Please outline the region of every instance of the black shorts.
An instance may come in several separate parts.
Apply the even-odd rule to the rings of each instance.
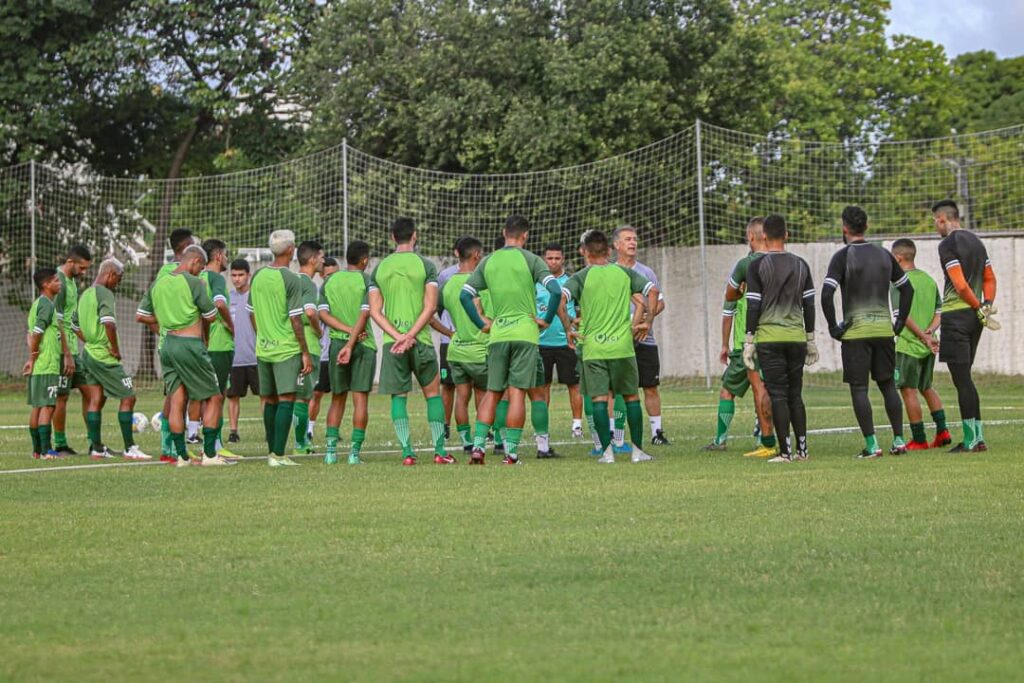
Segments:
[[[248,389],[255,395],[259,395],[259,377],[257,364],[250,366],[235,366],[231,368],[229,376],[229,382],[225,394],[228,397],[245,397]]]
[[[321,360],[318,381],[314,388],[314,392],[327,393],[331,393],[330,376],[330,361],[326,360]]]
[[[791,396],[798,396],[802,391],[802,385],[807,349],[806,344],[798,342],[768,342],[756,344],[757,356],[766,389],[773,400],[787,400]]]
[[[577,357],[575,351],[566,346],[561,347],[547,346],[540,346],[539,350],[543,366],[545,384],[551,384],[554,378],[554,374],[556,367],[559,384],[570,386],[579,384],[579,377],[577,371]]]
[[[896,365],[895,342],[893,338],[864,339],[845,340],[841,342],[841,353],[844,383],[851,385],[867,385],[869,377],[876,382],[883,382],[894,378]]]
[[[451,369],[448,363],[447,357],[449,345],[448,343],[441,343],[439,347],[439,359],[440,379],[441,385],[454,386],[454,382],[451,375]]]
[[[660,383],[660,360],[659,351],[657,345],[635,344],[634,346],[639,376],[639,387],[644,388],[657,387]]]
[[[941,318],[939,349],[939,361],[946,363],[968,363],[973,364],[983,327],[974,310],[969,308],[942,313]]]

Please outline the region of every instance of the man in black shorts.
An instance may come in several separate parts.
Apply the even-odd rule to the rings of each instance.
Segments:
[[[938,248],[945,279],[940,330],[939,361],[946,363],[957,392],[963,428],[963,440],[950,452],[979,452],[987,450],[983,432],[979,397],[971,372],[983,327],[996,332],[1001,327],[993,317],[995,313],[996,277],[983,243],[976,235],[962,228],[957,205],[951,199],[937,202],[932,208],[933,218],[937,231],[943,238]]]
[[[858,206],[847,206],[842,212],[842,227],[845,246],[831,258],[822,290],[822,309],[832,337],[842,343],[843,381],[849,385],[855,414],[865,441],[865,447],[857,457],[863,459],[873,459],[882,455],[875,431],[868,389],[869,377],[875,381],[882,395],[893,434],[893,442],[889,452],[893,455],[903,455],[908,451],[903,437],[902,404],[895,380],[896,358],[894,337],[902,331],[911,307],[914,291],[908,277],[891,253],[879,246],[864,241],[868,225],[866,213]],[[900,295],[895,324],[890,312],[890,286],[897,287]],[[835,289],[841,289],[844,320],[837,322],[834,298]]]
[[[230,264],[230,278],[234,290],[229,299],[229,306],[234,328],[234,336],[235,348],[226,395],[228,402],[229,426],[228,443],[239,443],[238,425],[240,412],[240,400],[250,390],[255,396],[259,396],[258,372],[255,351],[255,334],[247,308],[249,296],[250,278],[250,267],[248,261],[239,257]]]
[[[571,434],[573,438],[583,438],[582,423],[583,400],[579,390],[579,377],[577,371],[577,358],[575,350],[569,347],[566,330],[557,316],[550,326],[540,332],[539,350],[544,372],[544,382],[538,398],[550,407],[550,389],[557,369],[558,382],[567,388],[572,416],[572,427]],[[564,250],[560,243],[550,243],[545,247],[542,257],[551,272],[561,287],[569,278],[564,267]],[[548,294],[546,288],[536,284],[538,317],[543,317],[547,311]],[[547,441],[548,433],[543,433],[544,443],[538,443],[538,452],[552,452],[550,445]],[[570,320],[576,318],[575,304],[569,301],[566,312]],[[538,440],[541,435],[538,431]]]
[[[307,443],[312,443],[316,423],[320,410],[321,401],[323,396],[331,393],[330,378],[330,364],[329,359],[330,341],[328,325],[321,325],[322,331],[320,343],[321,348],[318,380],[314,387],[314,394],[309,406],[309,414],[306,438]],[[328,276],[338,271],[340,267],[337,260],[333,257],[324,257],[322,271],[322,278],[325,283]],[[322,294],[322,286],[318,293],[318,301]]]
[[[784,217],[771,214],[763,220],[766,251],[763,256],[750,264],[747,273],[747,316],[743,358],[747,369],[754,370],[759,362],[767,390],[771,399],[773,420],[780,447],[779,455],[768,460],[773,463],[788,463],[795,459],[804,461],[808,458],[806,412],[802,397],[803,365],[811,365],[818,361],[818,352],[814,340],[814,288],[808,265],[803,259],[785,251],[787,232]],[[796,452],[794,456],[789,433],[791,423],[796,441]]]

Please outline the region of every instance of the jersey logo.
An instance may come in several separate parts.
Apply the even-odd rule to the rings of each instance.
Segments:
[[[597,333],[593,338],[597,344],[613,344],[618,342],[622,338],[618,335],[609,334],[603,333]]]

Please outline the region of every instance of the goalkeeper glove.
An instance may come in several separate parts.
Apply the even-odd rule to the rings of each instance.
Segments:
[[[805,366],[810,366],[819,361],[819,353],[814,339],[815,337],[813,332],[811,332],[806,335],[807,343],[806,341],[807,351],[805,361]]]
[[[829,328],[829,333],[832,338],[836,340],[841,341],[843,335],[848,328],[847,322],[841,321],[835,325]]]
[[[980,321],[983,326],[992,331],[997,331],[1001,329],[1001,324],[993,317],[998,311],[991,302],[984,302],[981,307],[977,310],[977,314]]]
[[[742,355],[744,364],[747,369],[752,370],[756,370],[757,353],[753,334],[748,332],[746,335]]]

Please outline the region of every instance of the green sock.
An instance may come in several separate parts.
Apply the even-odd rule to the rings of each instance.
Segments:
[[[626,419],[626,410],[624,398],[620,395],[616,394],[614,398],[614,428],[613,439],[615,444],[624,443]]]
[[[608,447],[612,440],[612,434],[609,426],[608,405],[606,401],[593,402],[594,420],[594,425],[600,440],[600,448],[603,453]]]
[[[340,431],[339,427],[334,427],[328,426],[326,432],[326,457],[336,457],[337,447]]]
[[[224,420],[221,416],[218,420],[216,437],[218,442],[223,446],[222,432],[223,430]]]
[[[351,443],[350,456],[359,457],[366,434],[365,429],[359,428],[353,428],[351,435]]]
[[[927,442],[927,437],[923,422],[912,422],[910,425],[912,436],[912,441],[918,443],[923,443]]]
[[[171,433],[171,441],[173,446],[174,452],[177,457],[187,459],[187,455],[184,432],[178,433]]]
[[[296,401],[293,408],[294,426],[294,431],[296,450],[305,447],[308,425],[309,408],[308,403],[301,401]]]
[[[273,452],[275,432],[275,425],[277,408],[277,404],[273,404],[266,402],[263,408],[263,421],[268,452]]]
[[[391,415],[396,435],[402,447],[402,454],[404,458],[414,454],[410,442],[410,431],[407,408],[407,397],[403,395],[392,395],[391,402]]]
[[[593,402],[591,396],[585,395],[583,399],[584,412],[588,427],[595,449],[600,448],[600,439],[596,430],[593,409]]]
[[[271,450],[276,456],[284,456],[288,440],[290,428],[294,417],[294,402],[288,401],[279,401],[276,407],[276,411],[274,425],[274,442]]]
[[[643,422],[644,424],[643,410],[639,400],[631,401],[625,403],[626,415],[632,442],[637,449],[642,450],[643,442]]]
[[[935,423],[937,432],[940,433],[948,429],[946,421],[946,417],[944,409],[940,409],[930,414]]]
[[[428,423],[430,428],[435,454],[445,455],[444,431],[445,425],[443,399],[439,396],[427,398],[426,402]]]
[[[457,424],[457,432],[460,438],[462,446],[472,446],[473,442],[470,436],[470,426],[467,424]]]
[[[872,434],[865,437],[866,446],[866,450],[872,453],[878,451],[880,448],[878,444],[877,438],[875,434]]]
[[[85,419],[87,428],[88,437],[91,449],[98,450],[102,444],[101,437],[101,421],[102,417],[100,412],[96,411],[90,411],[86,413]]]
[[[56,448],[67,447],[66,433],[63,431],[53,431],[53,446]]]
[[[762,445],[768,448],[774,448],[776,444],[776,438],[774,434],[770,435],[761,435],[760,440]]]
[[[487,436],[491,429],[491,425],[489,425],[477,420],[475,424],[475,427],[473,443],[474,449],[486,450],[486,446]]]
[[[902,435],[895,435],[893,439],[893,447],[905,447],[906,445],[905,441]]]
[[[175,455],[175,447],[172,440],[168,419],[165,415],[161,415],[161,426],[160,430],[161,434],[161,451],[162,455]]]
[[[205,456],[211,458],[217,455],[216,441],[217,442],[217,427],[204,427],[202,428],[203,440],[203,449]]]
[[[506,400],[500,400],[496,407],[495,418],[492,427],[494,434],[494,442],[496,447],[503,444],[504,438],[504,432],[509,402]]]
[[[975,427],[976,443],[984,442],[983,428],[983,424],[981,419],[977,418],[975,421]]]
[[[720,399],[718,404],[717,427],[715,441],[716,444],[722,444],[726,442],[729,428],[735,413],[735,401],[731,399]]]
[[[34,454],[42,454],[39,435],[38,428],[34,427],[29,427],[30,435]]]
[[[976,420],[972,418],[962,419],[963,439],[964,447],[969,449],[974,447],[977,443]]]
[[[547,403],[541,399],[536,401],[531,401],[531,424],[535,434],[542,435],[549,435],[549,411]]]
[[[45,453],[51,450],[51,424],[40,424],[37,428],[37,432],[39,439],[40,453]]]
[[[119,411],[117,417],[124,445],[126,450],[130,449],[134,444],[133,429],[133,413],[129,411]]]
[[[505,451],[508,456],[517,456],[517,450],[522,434],[522,428],[514,428],[506,427],[505,432]]]

